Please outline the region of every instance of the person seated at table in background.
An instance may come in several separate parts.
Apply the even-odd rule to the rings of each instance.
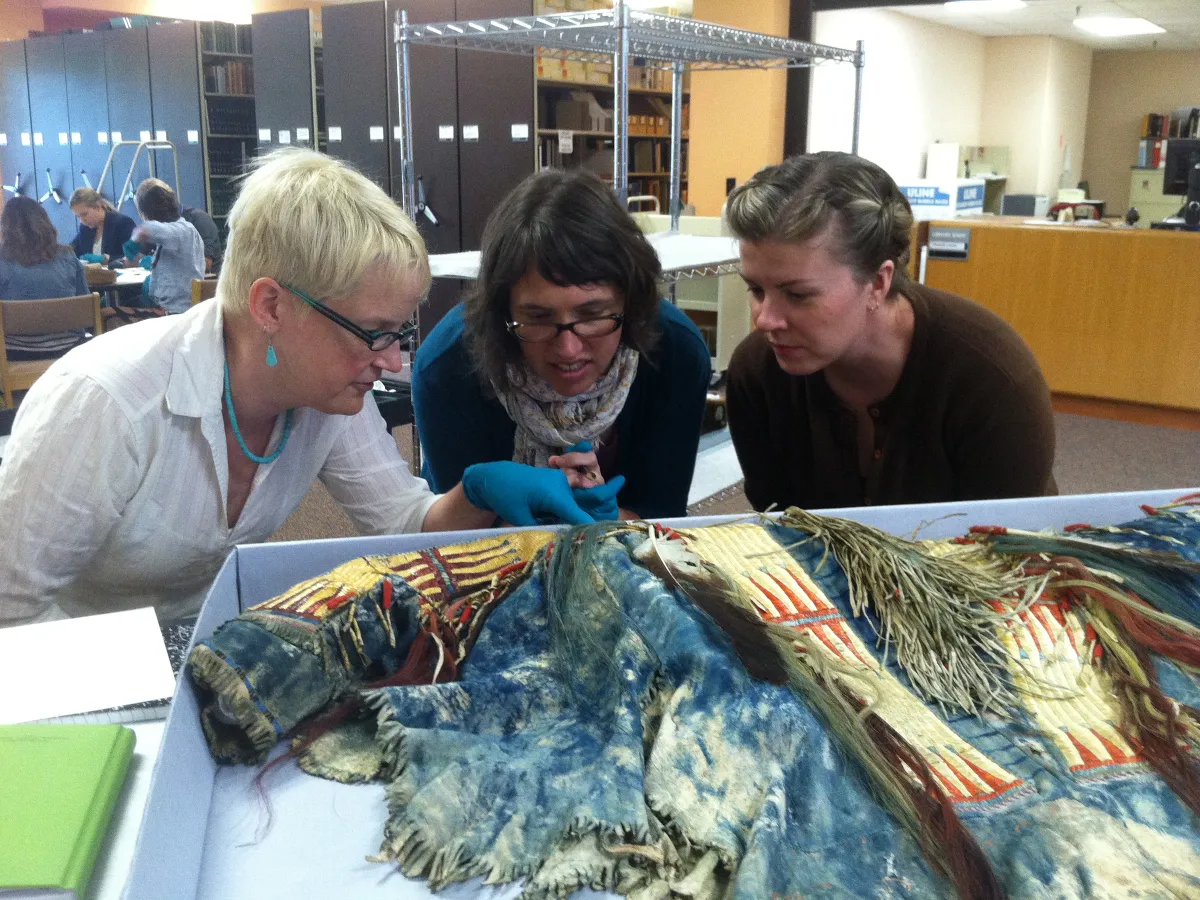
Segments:
[[[101,257],[90,261],[107,263],[121,258],[124,254],[123,246],[132,236],[136,224],[131,218],[117,211],[110,201],[98,191],[89,187],[75,189],[69,200],[69,206],[80,222],[80,227],[72,243],[75,255],[82,256]]]
[[[383,424],[370,392],[383,370],[400,370],[406,325],[429,286],[428,257],[416,227],[379,187],[334,157],[294,148],[261,157],[242,187],[230,215],[230,239],[215,302],[200,303],[182,315],[152,318],[105,334],[61,358],[33,385],[18,410],[0,469],[0,625],[154,605],[162,622],[194,616],[226,555],[237,544],[263,541],[275,532],[319,478],[364,534],[482,528],[501,517],[526,525],[548,516],[588,524],[563,472],[501,463],[473,467],[440,497],[410,471]]]
[[[223,257],[223,249],[219,230],[211,216],[205,210],[181,205],[180,217],[192,224],[200,235],[203,242],[206,267],[206,273],[219,273]],[[154,177],[143,180],[142,185],[156,185],[173,193],[173,189],[165,182]]]
[[[426,463],[425,473],[436,490],[455,483],[470,464],[488,460],[507,460],[562,469],[577,488],[623,478],[617,504],[593,512],[597,518],[685,516],[710,377],[711,359],[698,329],[678,308],[659,298],[657,281],[662,271],[655,251],[606,183],[586,172],[554,170],[528,176],[491,214],[484,231],[478,280],[466,299],[439,322],[418,350],[413,368],[414,413]]]
[[[32,300],[80,296],[91,293],[84,276],[84,268],[71,247],[59,244],[56,230],[43,207],[31,198],[19,196],[7,201],[0,213],[0,300]],[[53,358],[88,339],[90,335],[81,329],[34,335],[5,335],[5,350],[10,360],[31,360]]]
[[[1017,333],[995,314],[968,300],[914,283],[906,274],[913,218],[908,202],[884,170],[857,155],[825,152],[793,157],[759,172],[730,195],[725,213],[733,234],[740,239],[742,273],[748,287],[753,331],[735,350],[727,372],[727,412],[733,442],[744,474],[746,496],[759,511],[771,505],[822,508],[1046,495],[1057,492],[1052,473],[1055,439],[1050,393],[1037,361]]]
[[[145,294],[153,304],[170,313],[182,313],[191,307],[191,281],[204,277],[205,263],[203,241],[193,225],[180,217],[179,203],[173,192],[164,186],[142,182],[135,193],[135,202],[143,222],[135,230],[131,241],[125,250],[125,257],[131,263],[137,264],[142,254],[150,256],[152,271]]]

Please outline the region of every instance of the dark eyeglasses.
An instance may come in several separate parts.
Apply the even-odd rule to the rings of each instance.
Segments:
[[[383,351],[399,341],[408,342],[417,330],[417,326],[412,324],[406,325],[399,331],[369,331],[357,325],[299,289],[289,284],[281,284],[285,289],[294,294],[321,314],[365,342],[370,350],[375,352]]]
[[[512,321],[506,323],[510,333],[523,342],[540,343],[553,341],[566,330],[583,339],[599,338],[613,333],[620,328],[625,318],[624,314],[610,314],[604,316],[582,319],[565,323],[523,323]]]

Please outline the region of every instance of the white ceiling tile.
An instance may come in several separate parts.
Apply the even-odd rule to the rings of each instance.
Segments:
[[[1027,8],[1009,13],[983,15],[949,12],[941,5],[925,5],[913,7],[893,7],[897,12],[983,35],[1047,34],[1061,37],[1096,48],[1150,48],[1157,36],[1160,49],[1196,49],[1200,32],[1200,0],[1028,0]],[[1167,29],[1167,34],[1121,39],[1096,38],[1071,26],[1078,9],[1080,15],[1141,16]]]

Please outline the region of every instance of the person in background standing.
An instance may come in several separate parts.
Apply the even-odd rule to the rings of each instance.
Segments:
[[[219,274],[224,254],[220,231],[212,218],[205,210],[181,205],[180,217],[193,225],[202,238],[207,273]],[[156,185],[174,193],[168,184],[156,178],[147,178],[138,186]]]
[[[178,200],[169,188],[143,182],[136,191],[135,200],[143,223],[134,231],[133,242],[141,244],[141,250],[146,250],[146,245],[158,245],[153,254],[152,272],[148,294],[153,303],[171,313],[184,313],[191,305],[191,282],[204,276],[205,264],[203,242],[194,226],[181,218]],[[125,255],[132,262],[136,262],[137,250],[130,248]]]

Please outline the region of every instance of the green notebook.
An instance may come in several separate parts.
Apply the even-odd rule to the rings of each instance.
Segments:
[[[86,725],[40,724],[0,726],[0,898],[20,897],[55,898],[82,898],[132,756],[136,735],[121,725]]]

